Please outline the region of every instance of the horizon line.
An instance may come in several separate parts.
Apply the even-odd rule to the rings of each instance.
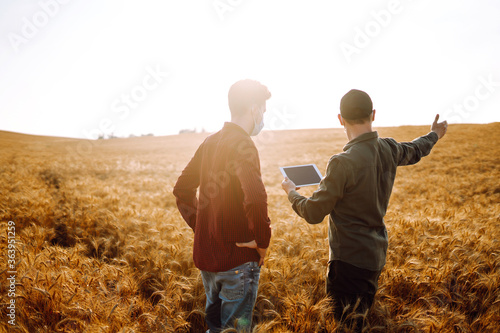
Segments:
[[[54,138],[78,140],[88,140],[92,141],[116,139],[125,139],[147,137],[164,137],[194,134],[209,134],[215,133],[221,129],[213,131],[209,131],[202,129],[198,131],[195,127],[194,129],[181,129],[175,134],[156,134],[152,133],[142,134],[138,134],[138,135],[131,133],[125,136],[119,136],[112,133],[110,137],[106,137],[103,133],[103,137],[94,139],[93,138],[77,137],[64,136],[48,134],[39,134],[22,132],[0,129],[0,133],[6,133],[30,136],[37,136],[49,138]],[[336,129],[343,130],[342,126],[337,126],[335,127],[319,127],[299,128],[277,129],[265,129],[261,130],[269,132],[274,131],[290,131],[313,130],[327,130]],[[372,126],[375,128],[415,127],[430,126],[430,124],[426,124],[412,125],[404,124],[402,125],[392,125]],[[494,121],[496,122],[480,123],[453,123],[448,126],[466,126],[475,125],[479,126],[484,125],[488,125],[500,123],[500,121]]]

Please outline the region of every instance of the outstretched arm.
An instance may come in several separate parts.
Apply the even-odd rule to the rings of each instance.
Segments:
[[[447,122],[445,121],[438,123],[439,115],[436,115],[435,119],[431,126],[431,132],[410,142],[404,142],[398,143],[393,139],[386,139],[388,143],[392,146],[395,159],[398,166],[412,165],[420,161],[422,157],[427,156],[431,151],[436,142],[446,134],[447,128]]]

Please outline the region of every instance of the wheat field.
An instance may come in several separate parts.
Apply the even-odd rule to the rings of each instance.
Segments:
[[[191,258],[193,234],[176,209],[172,188],[180,173],[207,134],[187,134],[163,137],[146,137],[90,141],[0,132],[0,183],[1,311],[0,331],[13,332],[204,332],[204,290],[200,275]],[[479,125],[451,125],[445,138],[418,165],[399,168],[386,219],[389,236],[388,261],[380,278],[374,309],[368,314],[367,332],[500,332],[500,123]],[[254,313],[254,332],[336,332],[338,328],[330,313],[330,303],[325,294],[325,276],[328,257],[327,220],[317,225],[309,225],[294,213],[280,185],[282,178],[278,166],[315,162],[323,174],[330,155],[341,152],[346,139],[342,129],[265,132],[255,140],[260,152],[263,180],[267,188],[273,235],[261,276],[259,292]],[[429,126],[377,128],[380,135],[406,141],[427,133]],[[8,267],[8,231],[15,229],[15,267]],[[11,310],[7,306],[15,299],[15,322],[9,323]],[[314,186],[299,190],[305,195],[311,195]],[[10,285],[8,278],[14,269],[15,285]],[[9,297],[9,288],[15,288],[16,297]]]

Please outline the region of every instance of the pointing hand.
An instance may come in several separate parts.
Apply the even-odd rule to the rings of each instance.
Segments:
[[[435,132],[438,136],[439,140],[440,139],[446,134],[447,130],[447,125],[448,127],[447,121],[444,121],[440,123],[438,123],[439,118],[439,114],[437,114],[433,123],[431,126],[431,131]]]

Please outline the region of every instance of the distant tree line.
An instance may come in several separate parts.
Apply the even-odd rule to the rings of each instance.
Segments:
[[[179,134],[192,133],[206,133],[206,130],[203,128],[202,127],[199,131],[195,128],[191,129],[181,129],[179,132]]]
[[[98,140],[112,139],[119,138],[121,137],[119,137],[114,135],[114,133],[107,134],[101,133],[100,135],[99,133]],[[129,138],[138,137],[150,136],[154,136],[154,134],[153,133],[150,133],[146,134],[142,134],[138,136],[138,135],[131,134],[128,136]]]

